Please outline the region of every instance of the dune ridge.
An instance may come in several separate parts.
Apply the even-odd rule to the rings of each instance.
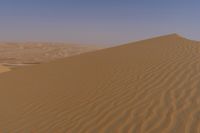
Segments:
[[[1,107],[0,116],[0,131],[10,133],[17,132],[58,133],[155,133],[196,133],[200,132],[200,120],[199,116],[200,112],[200,80],[200,43],[183,38],[175,34],[163,36],[115,47],[88,53],[34,66],[23,67],[0,75],[0,103]]]

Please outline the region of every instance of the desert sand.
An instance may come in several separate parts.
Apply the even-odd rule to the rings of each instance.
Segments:
[[[16,42],[0,42],[0,65],[2,65],[12,67],[16,67],[24,65],[28,65],[39,64],[51,61],[58,59],[76,55],[87,52],[92,51],[99,49],[103,48],[102,47],[95,45],[79,45],[75,44],[57,43],[51,43],[45,42],[47,43],[41,42],[22,42],[24,43]]]
[[[7,72],[11,70],[7,67],[5,66],[1,66],[0,64],[0,73]]]
[[[200,42],[188,40],[175,34],[145,40],[83,54],[42,64],[31,66],[23,66],[15,70],[0,74],[0,132],[5,133],[199,133],[200,131],[200,49]]]

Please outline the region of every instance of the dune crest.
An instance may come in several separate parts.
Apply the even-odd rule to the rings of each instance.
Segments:
[[[0,128],[1,132],[14,133],[12,132],[63,133],[158,133],[196,133],[200,132],[200,120],[199,116],[200,112],[200,43],[195,41],[185,39],[175,34],[154,38],[94,52],[88,53],[34,66],[24,67],[0,75],[0,103],[1,107],[0,116]]]

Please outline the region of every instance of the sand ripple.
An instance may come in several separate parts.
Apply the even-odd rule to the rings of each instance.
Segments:
[[[32,132],[43,133],[136,133],[200,133],[200,43],[182,38],[177,35],[170,35],[168,36],[160,37],[108,49],[85,54],[54,62],[35,66],[26,67],[6,73],[0,75],[0,104],[1,108],[0,115],[0,131],[8,133],[19,132],[28,133]]]

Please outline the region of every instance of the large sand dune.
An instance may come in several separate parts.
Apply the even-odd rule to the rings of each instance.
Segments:
[[[174,34],[166,36],[151,39],[128,44],[116,47],[71,57],[44,64],[32,66],[23,67],[0,75],[0,132],[5,133],[200,133],[200,43],[182,38]]]

